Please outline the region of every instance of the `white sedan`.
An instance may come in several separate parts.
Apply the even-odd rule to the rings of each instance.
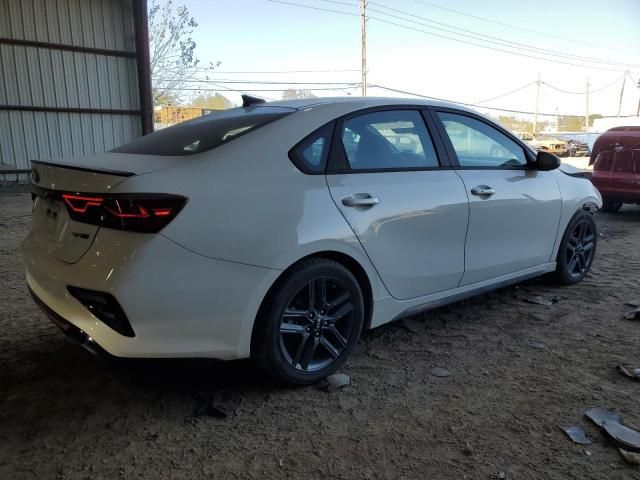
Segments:
[[[85,158],[33,162],[33,228],[23,244],[27,283],[36,301],[55,323],[90,349],[124,357],[209,357],[225,359],[252,357],[280,381],[307,385],[335,371],[350,355],[362,331],[410,314],[550,272],[563,284],[577,283],[587,274],[594,258],[598,232],[591,213],[602,204],[600,195],[582,173],[564,170],[555,156],[534,151],[501,127],[474,112],[452,104],[402,99],[358,98],[296,100],[268,103],[246,96],[243,107],[215,113],[162,130],[105,153]]]

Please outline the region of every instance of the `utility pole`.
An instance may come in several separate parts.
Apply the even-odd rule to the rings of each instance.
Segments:
[[[617,113],[617,117],[620,117],[621,109],[623,98],[625,86],[626,79],[628,71],[626,71],[624,76],[620,93],[619,104]]]
[[[585,132],[588,132],[589,126],[589,89],[590,85],[588,77],[585,86],[585,104],[586,108],[585,117]]]
[[[558,111],[558,107],[556,105],[555,110],[555,114],[556,128],[556,132],[557,134],[560,130],[559,119]]]
[[[540,75],[539,73],[538,78],[538,79],[536,83],[537,88],[536,91],[536,95],[535,110],[533,128],[533,135],[535,135],[537,130],[538,114],[539,103],[540,89],[541,83],[540,79]]]
[[[367,0],[360,0],[361,26],[361,64],[362,86],[362,96],[367,96],[367,78],[366,55],[367,51],[366,42],[366,14]]]

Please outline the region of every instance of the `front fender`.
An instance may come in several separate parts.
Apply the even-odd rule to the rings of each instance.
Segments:
[[[601,194],[590,181],[585,178],[570,176],[558,171],[557,178],[562,200],[562,210],[554,250],[550,262],[556,259],[559,246],[568,224],[576,213],[581,210],[586,209],[593,213],[596,210],[601,208],[603,204]]]

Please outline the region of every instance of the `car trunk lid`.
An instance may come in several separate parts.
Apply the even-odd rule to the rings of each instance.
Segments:
[[[84,255],[91,245],[100,226],[74,221],[70,216],[62,198],[62,192],[103,193],[108,192],[134,173],[129,171],[119,171],[111,169],[101,169],[99,164],[87,164],[83,166],[78,162],[55,161],[58,163],[33,161],[31,177],[33,196],[32,228],[30,234],[34,243],[50,255],[66,263],[75,263]]]

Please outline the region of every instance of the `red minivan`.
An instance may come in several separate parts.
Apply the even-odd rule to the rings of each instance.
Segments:
[[[592,150],[589,165],[593,165],[593,172],[592,181],[603,197],[603,211],[612,212],[618,211],[624,203],[640,203],[640,126],[615,127],[603,133],[596,141]]]

